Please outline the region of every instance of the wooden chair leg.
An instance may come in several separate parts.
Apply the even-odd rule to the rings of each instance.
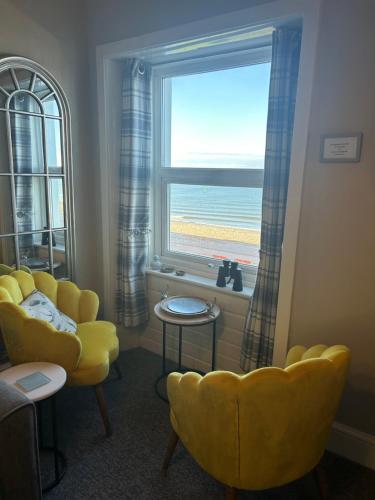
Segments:
[[[172,429],[169,439],[162,467],[162,475],[165,476],[167,475],[167,471],[169,464],[179,440],[179,438],[176,432]]]
[[[102,384],[99,384],[95,386],[95,391],[98,404],[107,437],[111,436],[112,434],[112,429],[109,418],[108,413],[106,402],[104,396]]]
[[[327,500],[329,499],[328,490],[328,484],[325,472],[322,466],[318,465],[317,465],[314,470],[314,474],[317,485],[321,500]]]
[[[236,500],[237,492],[236,488],[232,487],[226,486],[225,495],[226,500]]]
[[[117,360],[113,362],[113,365],[115,369],[118,379],[121,380],[122,378],[122,373],[120,367],[120,366]]]

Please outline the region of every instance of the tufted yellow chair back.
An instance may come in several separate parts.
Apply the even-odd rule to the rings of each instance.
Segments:
[[[61,365],[69,372],[75,370],[79,362],[81,350],[81,342],[77,336],[62,332],[58,332],[46,322],[29,317],[19,305],[33,290],[38,289],[52,300],[60,310],[79,323],[96,320],[99,302],[97,295],[91,291],[79,289],[74,283],[67,281],[57,281],[50,274],[43,272],[36,272],[32,274],[19,270],[8,275],[0,276],[0,325],[4,340],[11,362],[17,364],[30,361],[49,360]]]
[[[349,350],[344,346],[328,347],[321,345],[308,350],[301,346],[294,347],[288,355],[286,369],[272,367],[260,369],[243,376],[221,371],[210,373],[203,377],[195,373],[180,374],[174,373],[168,377],[168,392],[171,408],[171,421],[173,428],[191,454],[205,470],[218,480],[229,486],[241,489],[266,489],[286,484],[306,474],[316,466],[323,454],[345,381],[350,357]]]
[[[17,305],[21,303],[33,290],[38,289],[48,297],[60,310],[79,323],[90,321],[95,321],[98,310],[99,302],[97,295],[93,292],[88,290],[81,290],[73,283],[69,281],[58,281],[48,273],[44,272],[35,272],[31,274],[23,271],[15,271],[8,275],[0,276],[0,301],[12,302]]]
[[[15,271],[15,268],[2,263],[0,263],[0,276],[2,275],[6,275],[10,274]],[[31,274],[31,271],[27,266],[21,265],[20,268],[22,270],[30,274]]]

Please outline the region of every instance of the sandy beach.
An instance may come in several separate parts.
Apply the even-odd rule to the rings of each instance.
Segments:
[[[194,223],[177,221],[172,219],[170,228],[173,233],[181,234],[212,239],[216,239],[249,244],[259,246],[260,242],[260,231],[238,228],[222,226],[201,224],[196,224]]]

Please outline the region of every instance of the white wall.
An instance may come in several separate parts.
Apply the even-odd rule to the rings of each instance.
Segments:
[[[140,0],[136,1],[130,0],[86,0],[90,39],[93,46],[123,39],[183,24],[249,7],[267,3],[273,0],[190,0],[185,2],[180,0]]]
[[[317,62],[315,67],[313,109],[309,126],[309,145],[307,153],[290,332],[290,344],[302,343],[309,345],[319,342],[328,344],[345,343],[351,348],[353,355],[352,369],[339,415],[340,422],[369,433],[375,433],[375,421],[372,417],[375,409],[374,363],[373,359],[375,335],[374,281],[375,275],[375,234],[372,229],[375,210],[375,151],[372,139],[374,135],[374,106],[375,71],[373,53],[375,32],[373,28],[374,2],[370,0],[323,0]],[[94,50],[94,45],[150,32],[236,9],[251,6],[254,2],[188,2],[181,8],[181,3],[165,0],[153,3],[152,10],[148,2],[97,1],[90,3],[90,41]],[[320,134],[332,132],[353,132],[364,131],[362,163],[354,165],[323,165],[319,163]],[[150,331],[143,334],[142,344],[155,350],[157,326],[151,323]]]
[[[327,344],[344,343],[352,350],[352,368],[338,417],[342,423],[375,435],[375,234],[374,227],[375,205],[375,61],[373,54],[375,43],[375,3],[370,0],[325,0],[323,7],[309,133],[310,138],[305,173],[290,336],[290,344],[322,342]],[[361,162],[356,164],[321,164],[319,160],[320,134],[336,132],[364,132],[364,138]]]
[[[92,125],[90,104],[88,92],[92,85],[89,76],[88,54],[86,32],[83,26],[84,12],[79,3],[72,0],[55,0],[51,2],[47,0],[30,1],[24,0],[0,0],[0,55],[17,55],[30,58],[40,63],[58,79],[67,95],[71,108],[76,220],[77,250],[77,281],[83,287],[98,289],[97,270],[97,227],[94,165],[91,154],[92,144]]]

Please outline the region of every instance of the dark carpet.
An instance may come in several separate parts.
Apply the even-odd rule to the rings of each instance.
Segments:
[[[206,500],[224,498],[224,488],[203,471],[179,444],[165,480],[160,476],[160,469],[170,429],[167,405],[154,394],[153,382],[161,371],[161,358],[140,348],[121,353],[120,363],[123,374],[123,380],[117,380],[114,372],[104,387],[114,433],[112,437],[105,438],[93,390],[89,388],[66,388],[58,394],[57,403],[58,407],[60,448],[64,451],[68,462],[68,468],[65,476],[59,485],[45,496],[46,500],[61,499],[77,500],[85,499],[190,500],[199,499]],[[375,500],[375,472],[328,453],[323,462],[330,485],[330,499],[335,500]],[[286,487],[264,492],[240,492],[237,498],[253,500],[314,500],[318,498],[314,480],[310,475]],[[48,407],[43,410],[45,430],[48,425]],[[44,470],[44,482],[48,472]],[[45,468],[46,457],[43,462]]]

